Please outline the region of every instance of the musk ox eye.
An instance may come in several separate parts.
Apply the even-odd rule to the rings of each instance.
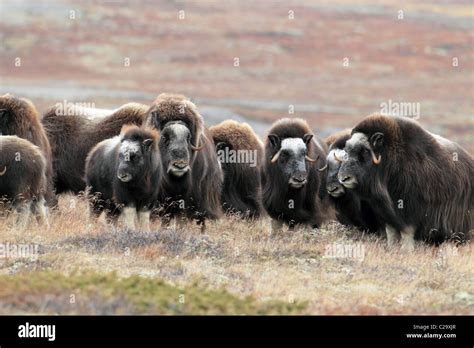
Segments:
[[[359,162],[365,162],[366,159],[369,152],[366,148],[364,148],[360,150],[358,154],[358,158]]]

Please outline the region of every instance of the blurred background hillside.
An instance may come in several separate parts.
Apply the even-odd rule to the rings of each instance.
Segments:
[[[454,139],[474,153],[474,49],[474,6],[471,0],[396,1],[392,0],[254,1],[78,1],[0,0],[0,92],[31,98],[42,113],[51,104],[64,101],[93,103],[100,108],[114,108],[131,100],[149,104],[160,92],[181,92],[195,101],[209,125],[227,118],[248,120],[261,135],[273,120],[287,116],[294,105],[294,115],[307,119],[318,135],[324,136],[337,129],[352,126],[369,113],[380,111],[380,104],[387,101],[420,103],[420,122],[432,131]]]

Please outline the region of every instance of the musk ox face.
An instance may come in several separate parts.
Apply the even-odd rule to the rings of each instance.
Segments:
[[[308,145],[314,135],[310,134],[306,134],[303,138],[286,138],[282,140],[276,134],[269,134],[268,138],[274,149],[279,149],[271,159],[271,164],[278,167],[279,171],[287,182],[290,188],[295,189],[300,189],[308,182],[308,166],[307,161],[313,162],[314,160],[308,157]]]
[[[168,174],[177,178],[182,177],[188,173],[191,169],[193,155],[193,151],[198,150],[193,145],[191,141],[192,137],[190,130],[182,121],[168,122],[162,130],[160,144],[160,150],[161,148],[163,166]]]
[[[344,150],[340,149],[332,149],[327,157],[327,162],[328,169],[326,185],[326,189],[329,195],[336,198],[345,195],[345,189],[343,185],[339,182],[338,175],[341,165],[347,158],[347,154]]]
[[[140,177],[144,170],[145,166],[145,158],[150,150],[150,148],[153,143],[154,139],[146,139],[141,142],[128,139],[122,139],[118,157],[117,178],[124,183],[129,182]]]
[[[341,163],[338,175],[339,182],[347,188],[352,189],[359,187],[361,185],[370,178],[381,162],[381,158],[380,151],[382,150],[384,139],[383,133],[378,132],[370,136],[363,133],[354,133],[346,143],[345,149],[344,149],[347,154],[347,159]]]

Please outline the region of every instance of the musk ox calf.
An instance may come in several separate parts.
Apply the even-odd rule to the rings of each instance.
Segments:
[[[161,183],[158,202],[160,207],[159,211],[164,218],[164,223],[168,224],[172,217],[196,219],[201,226],[201,231],[205,231],[205,220],[218,218],[221,214],[220,194],[223,180],[223,176],[220,164],[217,157],[213,140],[194,104],[182,95],[168,94],[160,94],[150,108],[145,125],[158,129],[161,135],[160,142],[160,148],[164,174]]]
[[[85,190],[85,182],[83,177],[86,157],[92,148],[101,141],[118,135],[124,124],[130,124],[141,125],[146,117],[147,106],[134,103],[128,103],[114,111],[77,107],[65,108],[61,104],[57,104],[44,114],[42,121],[51,145],[53,157],[54,185],[58,194],[69,191],[76,193]]]
[[[447,239],[467,239],[472,226],[474,164],[473,157],[457,144],[427,131],[414,121],[408,118],[371,115],[364,119],[352,130],[352,134],[345,147],[348,157],[342,164],[338,174],[340,182],[347,188],[354,190],[362,199],[367,201],[386,226],[388,244],[392,245],[401,239],[402,248],[410,250],[414,248],[414,240],[419,239],[439,243]]]
[[[269,131],[265,145],[265,158],[262,173],[262,198],[264,207],[272,219],[272,231],[279,231],[285,222],[291,228],[298,224],[309,225],[314,228],[320,227],[324,217],[321,201],[324,197],[321,187],[325,188],[325,173],[319,170],[324,170],[325,160],[327,153],[327,146],[317,140],[305,121],[301,119],[292,119],[286,118],[275,122]]]
[[[143,129],[136,126],[125,125],[120,135],[103,141],[96,145],[89,154],[86,160],[86,184],[90,187],[92,211],[98,216],[105,210],[111,215],[121,214],[126,226],[131,229],[135,229],[137,220],[141,229],[148,230],[149,226],[150,210],[158,195],[158,184],[161,178],[162,171],[158,146],[158,133],[154,130]]]
[[[46,165],[47,189],[45,193],[45,197],[49,205],[53,206],[57,204],[57,200],[54,191],[52,179],[53,174],[52,165],[52,156],[49,142],[40,120],[39,114],[32,102],[27,99],[19,98],[7,94],[0,97],[0,135],[14,135],[27,140],[40,148],[46,160]]]
[[[261,193],[260,170],[263,153],[263,145],[258,137],[247,123],[239,123],[232,120],[228,120],[209,128],[216,146],[217,155],[223,169],[224,179],[221,196],[222,207],[227,213],[236,214],[244,218],[258,218],[262,212],[261,199]]]
[[[46,176],[47,168],[47,162],[40,148],[34,145],[30,142],[16,136],[0,136],[0,198],[7,201],[20,213],[18,221],[24,228],[29,221],[30,212],[34,212],[40,222],[47,224],[47,210],[45,204],[45,195],[47,191],[47,180]]]
[[[351,136],[351,129],[345,129],[343,131],[333,134],[326,139],[326,143],[329,147],[329,152],[326,160],[327,168],[326,189],[331,201],[336,209],[336,216],[339,222],[345,225],[354,226],[363,231],[372,232],[378,232],[385,227],[378,221],[374,211],[366,201],[362,201],[353,191],[344,187],[338,180],[338,173],[342,163],[345,159],[345,154],[344,149],[346,142]]]

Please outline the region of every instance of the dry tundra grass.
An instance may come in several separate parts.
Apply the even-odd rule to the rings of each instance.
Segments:
[[[17,231],[13,217],[0,219],[0,242],[4,245],[34,244],[39,246],[37,254],[26,258],[8,257],[0,261],[0,313],[88,313],[241,314],[474,314],[474,260],[471,244],[456,247],[448,243],[439,248],[419,245],[414,253],[386,249],[384,240],[362,234],[333,222],[326,225],[317,233],[306,231],[288,232],[276,237],[269,237],[269,221],[265,219],[254,223],[242,222],[235,218],[225,219],[209,224],[206,234],[200,234],[198,227],[191,224],[179,230],[161,228],[159,222],[153,224],[152,232],[125,231],[93,221],[88,223],[87,204],[84,199],[66,195],[61,197],[59,210],[52,213],[49,229],[32,224],[27,231]]]

